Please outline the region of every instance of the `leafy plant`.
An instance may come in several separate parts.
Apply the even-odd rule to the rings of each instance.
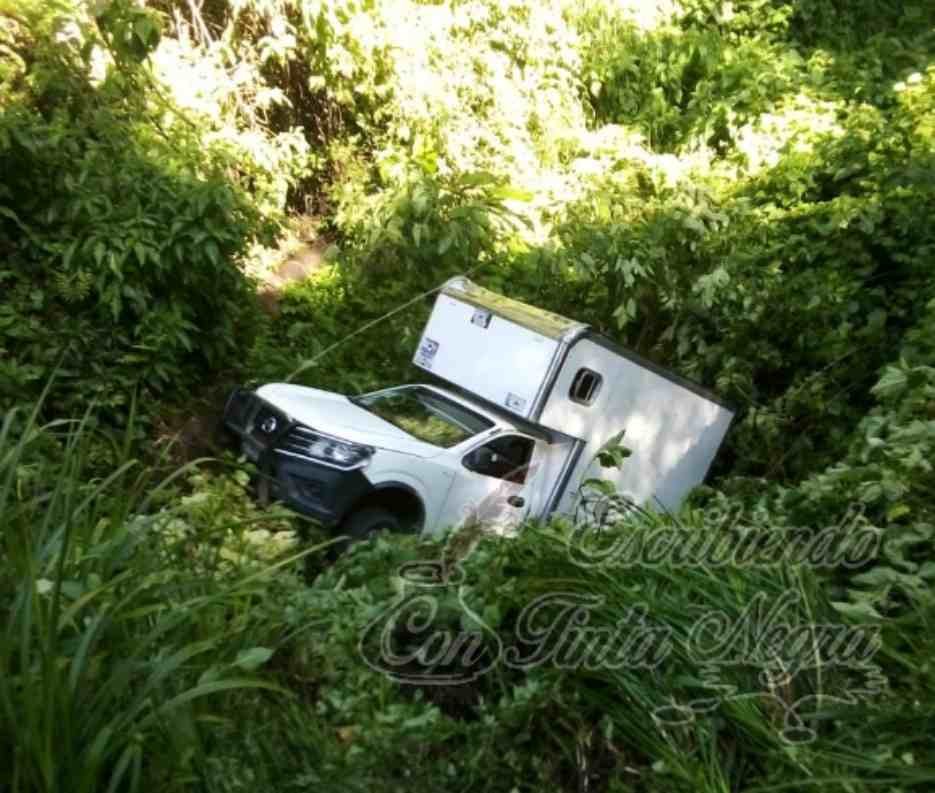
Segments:
[[[5,614],[0,641],[0,730],[6,747],[4,776],[11,791],[58,790],[141,789],[149,779],[165,788],[181,789],[201,756],[207,712],[199,707],[203,699],[246,688],[276,690],[275,683],[250,676],[271,654],[255,642],[264,633],[251,611],[251,603],[263,593],[267,581],[296,557],[218,577],[211,569],[178,563],[178,538],[167,528],[181,517],[172,505],[180,472],[160,482],[130,456],[131,431],[118,441],[124,456],[105,478],[89,479],[87,456],[91,431],[87,420],[38,425],[35,410],[17,438],[13,433],[15,413],[7,414],[0,431],[0,508],[4,516],[0,589]],[[213,527],[201,518],[187,541],[210,544]],[[225,530],[244,532],[244,523],[227,519]]]

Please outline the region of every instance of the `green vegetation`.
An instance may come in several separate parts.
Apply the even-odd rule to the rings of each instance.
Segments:
[[[0,0],[0,603],[0,786],[11,791],[393,789],[686,791],[931,789],[935,783],[935,596],[935,478],[935,10],[930,3],[883,0],[539,0],[203,0]],[[217,414],[217,395],[236,382],[284,379],[353,393],[415,379],[408,365],[437,285],[462,271],[487,287],[589,323],[646,356],[712,387],[741,410],[711,479],[679,516],[640,516],[638,521],[698,534],[725,531],[718,517],[741,511],[751,526],[817,531],[850,520],[881,537],[880,554],[855,568],[596,568],[579,565],[567,551],[568,525],[527,526],[516,541],[481,540],[456,566],[457,544],[381,537],[331,563],[319,534],[294,516],[252,503],[245,466],[228,455],[182,467],[161,437],[184,416]],[[398,575],[404,561],[447,559],[436,627],[479,627],[489,657],[512,644],[525,605],[553,591],[599,600],[591,624],[611,629],[641,604],[672,641],[667,663],[657,669],[498,664],[463,686],[404,685],[368,665],[374,621],[429,583]],[[796,595],[783,619],[793,627],[829,623],[879,631],[878,677],[823,664],[763,680],[742,663],[706,677],[691,652],[693,624],[714,609],[735,621],[759,593],[773,601]],[[279,241],[308,216],[327,249],[324,268],[278,294],[272,315],[261,308]],[[688,720],[679,703],[706,701]]]

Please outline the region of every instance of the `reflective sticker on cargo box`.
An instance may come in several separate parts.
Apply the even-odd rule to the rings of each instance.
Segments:
[[[439,346],[438,342],[427,337],[422,340],[416,356],[416,365],[426,369],[431,369],[433,364],[433,360],[437,352]]]
[[[526,399],[511,392],[507,394],[506,401],[506,406],[510,409],[516,412],[521,412],[525,409]]]
[[[488,328],[491,320],[491,312],[483,309],[476,309],[473,314],[471,321],[473,324],[483,328]]]

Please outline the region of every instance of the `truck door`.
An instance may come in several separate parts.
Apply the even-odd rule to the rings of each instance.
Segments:
[[[533,501],[533,490],[537,485],[535,454],[536,446],[545,442],[517,433],[505,433],[471,448],[462,457],[443,510],[442,524],[458,526],[468,522],[481,522],[499,533],[505,533],[514,528],[528,515]]]

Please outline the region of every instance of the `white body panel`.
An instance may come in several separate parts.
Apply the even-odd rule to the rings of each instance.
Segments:
[[[295,419],[313,428],[345,440],[421,457],[434,457],[442,451],[439,447],[419,440],[390,423],[352,403],[346,395],[291,384],[274,383],[265,385],[257,389],[257,394]]]
[[[430,460],[423,459],[385,449],[378,449],[363,473],[373,486],[390,483],[406,485],[412,489],[422,502],[425,513],[425,526],[435,528],[443,518],[446,506],[449,502],[449,495],[456,472],[450,463],[451,455],[443,450],[443,454]]]
[[[460,526],[466,522],[482,522],[500,534],[508,534],[526,518],[544,518],[567,456],[571,453],[573,440],[565,438],[551,444],[542,439],[534,438],[505,426],[493,436],[485,435],[451,451],[445,460],[453,471],[452,484],[443,510],[438,517],[436,530]],[[525,482],[520,484],[477,474],[464,467],[463,460],[473,449],[487,442],[491,437],[500,438],[508,434],[529,438],[534,444]],[[523,506],[514,506],[507,501],[512,496],[519,496],[523,501]],[[431,462],[441,461],[437,458]]]
[[[481,521],[500,533],[508,533],[526,517],[540,513],[561,469],[568,446],[551,445],[540,439],[531,439],[535,445],[526,482],[521,485],[475,473],[464,466],[463,460],[471,451],[492,439],[510,435],[528,437],[502,416],[445,389],[425,386],[482,414],[494,423],[491,428],[450,448],[442,448],[419,440],[337,393],[284,383],[262,385],[256,392],[260,397],[309,427],[340,439],[370,445],[375,451],[361,472],[374,487],[390,484],[406,486],[416,493],[424,506],[426,527],[433,533],[471,521]],[[506,499],[518,495],[525,501],[522,507],[512,506]]]
[[[560,503],[559,511],[571,513],[577,488],[587,477],[613,480],[619,492],[640,504],[675,510],[690,490],[702,482],[732,420],[732,411],[684,385],[585,337],[571,346],[543,409],[540,422],[584,439],[585,447]],[[568,396],[575,375],[583,366],[602,375],[603,381],[591,405],[578,404]],[[594,459],[599,450],[621,431],[625,433],[621,444],[632,452],[619,469],[601,468]]]
[[[449,449],[445,449],[432,459],[422,459],[393,452],[387,449],[378,449],[363,473],[375,487],[388,482],[407,484],[419,495],[425,507],[425,524],[428,533],[435,534],[473,522],[480,522],[498,534],[510,534],[525,518],[542,517],[571,447],[569,443],[551,445],[542,439],[530,438],[507,423],[500,423],[494,428]],[[535,444],[525,483],[519,484],[470,471],[464,464],[465,457],[476,448],[506,435],[527,437]],[[507,500],[514,496],[522,498],[522,506],[516,506]]]
[[[472,321],[478,309],[473,305],[441,293],[425,329],[414,359],[416,365],[523,418],[529,418],[559,346],[558,341],[535,332],[503,317],[491,315],[487,327]]]
[[[452,474],[452,484],[442,511],[432,529],[438,533],[450,527],[459,527],[467,523],[482,523],[497,533],[506,534],[516,527],[528,514],[528,493],[532,488],[532,483],[519,484],[474,473],[463,466],[463,457],[486,441],[486,437],[480,441],[475,439],[465,447],[456,449],[446,460]],[[524,504],[520,508],[509,504],[507,500],[514,495],[524,499]]]

